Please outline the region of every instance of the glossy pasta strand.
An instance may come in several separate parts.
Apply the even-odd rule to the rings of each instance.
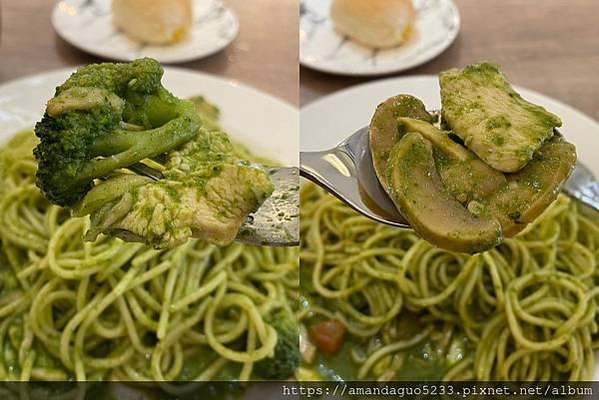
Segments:
[[[136,243],[126,243],[118,239],[101,237],[94,243],[83,242],[83,235],[89,225],[87,218],[70,218],[68,212],[45,201],[34,184],[35,163],[31,152],[37,141],[30,131],[18,135],[0,150],[0,349],[6,349],[0,356],[0,379],[39,379],[43,380],[90,379],[153,380],[195,379],[206,380],[218,378],[226,366],[241,379],[250,379],[254,362],[271,354],[277,339],[276,331],[264,320],[268,313],[275,307],[290,307],[294,313],[299,285],[297,271],[298,248],[279,249],[238,244],[220,247],[195,240],[170,251],[157,251]],[[192,376],[184,375],[187,367],[198,362],[198,352],[205,352],[213,357]]]
[[[463,359],[449,362],[443,379],[520,380],[566,379],[590,379],[594,372],[593,348],[598,348],[598,327],[595,321],[599,278],[599,220],[596,215],[583,213],[575,202],[562,195],[533,223],[520,234],[492,250],[476,255],[455,254],[434,247],[416,236],[412,231],[389,228],[360,216],[313,184],[302,186],[302,239],[301,260],[302,276],[311,276],[313,285],[306,288],[306,296],[324,300],[325,308],[317,301],[307,303],[301,314],[303,320],[318,316],[342,321],[352,337],[365,347],[352,350],[358,368],[357,379],[389,378],[381,366],[395,365],[394,357],[401,355],[406,343],[417,343],[423,331],[440,338],[447,332],[462,332],[468,339],[470,350]],[[398,338],[394,321],[415,313],[423,330],[411,339]],[[387,302],[386,298],[402,299],[402,303]],[[362,295],[366,302],[356,300],[358,295]],[[441,347],[445,355],[449,351],[447,347]]]

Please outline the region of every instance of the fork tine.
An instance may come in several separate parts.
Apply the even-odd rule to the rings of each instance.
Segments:
[[[599,183],[592,173],[587,167],[580,163],[578,163],[569,179],[565,184],[564,191],[573,197],[579,200],[583,203],[593,208],[597,211],[599,211]]]
[[[250,214],[239,230],[236,241],[250,244],[276,246],[299,246],[299,171],[297,167],[284,167],[280,168],[262,167],[269,173],[275,188],[273,194],[265,200],[261,207],[255,213]]]
[[[159,171],[144,164],[139,162],[126,167],[130,170],[138,174],[143,175],[152,179],[156,181],[162,179],[164,179],[164,175]]]

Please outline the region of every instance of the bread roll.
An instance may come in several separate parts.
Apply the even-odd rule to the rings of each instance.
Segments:
[[[411,0],[333,0],[331,8],[330,16],[337,30],[358,42],[369,47],[382,48],[393,47],[404,43],[409,37],[413,29],[415,13]]]
[[[123,31],[132,38],[139,41],[152,44],[171,44],[184,38],[191,24],[192,16],[192,9],[191,0],[113,0],[112,5],[113,22],[115,26]]]

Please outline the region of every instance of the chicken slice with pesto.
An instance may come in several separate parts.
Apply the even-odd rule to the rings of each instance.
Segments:
[[[511,86],[497,64],[485,62],[470,65],[461,70],[453,69],[441,73],[439,77],[442,103],[442,115],[455,134],[461,138],[467,147],[490,166],[499,171],[509,173],[517,172],[527,164],[541,145],[553,135],[554,129],[562,124],[560,118],[541,107],[524,100]]]
[[[84,215],[91,212],[91,226],[86,238],[93,241],[100,233],[120,237],[127,241],[140,241],[157,248],[172,248],[185,242],[192,237],[199,238],[218,245],[225,245],[234,240],[240,227],[247,215],[256,211],[265,199],[271,195],[273,186],[266,171],[234,156],[232,146],[226,134],[219,132],[208,132],[201,130],[195,140],[168,154],[163,173],[164,179],[154,181],[123,173],[97,186],[110,184],[116,187],[110,192],[119,194],[109,199],[97,199],[93,188],[74,210],[76,214]]]

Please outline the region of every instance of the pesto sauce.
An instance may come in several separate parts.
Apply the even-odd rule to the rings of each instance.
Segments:
[[[462,332],[455,332],[446,355],[435,341],[429,338],[404,351],[396,352],[405,356],[404,360],[394,379],[399,380],[435,380],[440,381],[452,365],[460,360],[473,350]],[[356,337],[347,332],[342,346],[338,353],[332,356],[327,355],[317,350],[313,362],[309,364],[302,362],[302,367],[306,368],[324,380],[343,381],[358,380],[358,373],[361,365],[355,362],[351,355],[351,350],[356,348],[363,347],[370,338],[365,339]],[[311,304],[330,309],[332,304],[317,295],[312,284],[311,271],[306,268],[300,268],[300,279],[302,283],[302,292],[300,303],[302,308],[309,308]],[[397,336],[397,340],[405,340],[419,333],[425,327],[421,321],[423,314],[417,314],[404,310],[398,317],[400,321],[398,325],[400,332]],[[309,316],[301,322],[307,327],[326,319],[319,316]],[[365,302],[361,305],[359,296],[352,296],[349,300],[358,308],[367,307]],[[366,379],[373,379],[369,375]]]
[[[425,341],[417,345],[400,353],[405,355],[402,365],[393,379],[403,381],[418,381],[425,380],[440,381],[449,369],[449,364],[445,358],[438,355],[435,349],[435,344],[430,341]],[[328,356],[317,352],[312,368],[323,380],[346,381],[358,380],[358,372],[360,368],[359,364],[355,363],[350,354],[350,349],[362,344],[353,338],[350,338],[345,341],[344,345],[336,355],[332,356]]]
[[[185,360],[181,371],[177,379],[179,381],[190,381],[197,378],[204,371],[220,356],[208,347],[205,347],[198,350],[195,357],[190,357]],[[241,368],[241,364],[229,362],[225,365],[215,377],[213,380],[234,381],[238,379]]]
[[[487,128],[491,130],[501,129],[504,130],[510,127],[511,127],[511,123],[507,116],[505,115],[495,115],[497,116],[490,117],[487,121]]]

